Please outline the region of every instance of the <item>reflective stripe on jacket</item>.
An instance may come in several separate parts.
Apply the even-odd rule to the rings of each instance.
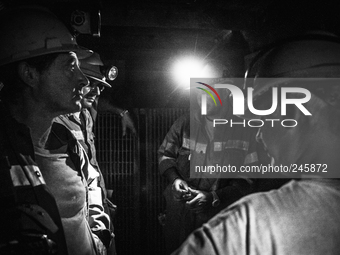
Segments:
[[[214,188],[213,186],[217,179],[197,178],[190,178],[190,163],[195,166],[212,165],[217,164],[222,165],[230,165],[238,168],[243,165],[254,165],[258,164],[257,148],[257,144],[255,139],[256,129],[239,127],[235,128],[228,128],[224,125],[217,126],[214,131],[215,133],[213,141],[209,143],[209,138],[201,119],[194,119],[190,131],[190,115],[185,115],[177,119],[168,132],[158,151],[159,166],[159,170],[162,175],[168,168],[175,167],[179,175],[190,185],[200,190],[211,191],[213,188],[217,190],[228,185],[231,180],[225,179],[220,179]]]

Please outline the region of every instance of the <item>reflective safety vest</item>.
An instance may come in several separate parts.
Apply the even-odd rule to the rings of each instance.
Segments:
[[[208,132],[205,128],[204,122],[197,116],[191,120],[194,122],[190,125],[190,115],[185,115],[177,119],[170,129],[165,138],[158,151],[159,166],[159,170],[162,175],[168,169],[172,167],[176,168],[180,177],[184,180],[191,186],[197,189],[205,191],[219,190],[227,186],[234,185],[236,179],[200,178],[190,178],[190,165],[195,166],[217,165],[224,166],[231,165],[239,169],[241,165],[254,165],[259,164],[258,160],[257,143],[255,139],[256,129],[245,127],[226,128],[224,125],[215,126],[214,131],[213,141],[209,136]],[[253,180],[246,178],[244,180],[251,185]],[[244,178],[241,174],[238,178]],[[223,196],[222,191],[219,195]]]

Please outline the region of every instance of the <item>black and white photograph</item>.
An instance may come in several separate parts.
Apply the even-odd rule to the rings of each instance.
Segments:
[[[300,255],[340,255],[340,77],[340,1],[266,0],[0,0],[0,255]]]

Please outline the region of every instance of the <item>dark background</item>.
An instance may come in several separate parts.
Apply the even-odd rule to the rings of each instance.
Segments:
[[[311,29],[326,29],[339,32],[339,14],[340,10],[338,1],[308,1],[230,0],[157,0],[51,0],[47,1],[37,0],[8,0],[2,2],[7,6],[16,6],[20,4],[40,4],[46,6],[56,13],[66,24],[70,22],[70,14],[77,9],[93,12],[99,9],[101,13],[101,34],[100,38],[89,35],[78,35],[78,44],[99,52],[105,64],[115,64],[119,69],[118,78],[113,82],[114,88],[105,92],[102,97],[107,99],[113,104],[128,108],[188,107],[188,92],[178,89],[170,69],[173,62],[185,54],[194,54],[207,60],[216,59],[226,64],[230,69],[230,75],[240,75],[244,69],[243,62],[243,57],[275,39],[298,33],[302,30]],[[245,40],[240,38],[240,30]]]
[[[164,240],[162,228],[158,221],[159,214],[164,211],[165,205],[162,193],[167,182],[159,175],[157,159],[157,150],[173,122],[181,115],[189,110],[189,101],[188,92],[178,87],[171,72],[171,64],[184,55],[193,54],[207,61],[218,60],[226,66],[227,75],[242,77],[248,60],[254,52],[276,40],[308,30],[326,29],[336,33],[340,31],[340,9],[338,1],[299,1],[245,0],[241,1],[231,0],[222,1],[190,0],[123,0],[43,0],[0,0],[0,8],[31,4],[38,4],[48,7],[69,26],[71,13],[75,10],[82,10],[91,13],[101,10],[101,37],[96,37],[86,34],[80,34],[77,38],[78,43],[99,53],[105,64],[115,64],[119,69],[119,74],[116,80],[112,82],[113,88],[104,90],[100,101],[104,110],[103,101],[129,110],[135,121],[138,135],[134,136],[129,131],[126,136],[122,137],[121,120],[118,115],[103,111],[99,113],[95,128],[97,156],[108,189],[113,189],[112,201],[119,207],[114,221],[118,254],[164,254]]]

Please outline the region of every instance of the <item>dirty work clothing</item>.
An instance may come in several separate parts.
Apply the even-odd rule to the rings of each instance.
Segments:
[[[339,238],[340,234],[340,181],[335,179],[314,179],[312,180],[291,181],[277,190],[250,195],[233,204],[227,209],[222,211],[201,228],[194,232],[173,255],[205,254],[252,255],[258,254],[265,255],[302,255],[339,254],[340,248]]]
[[[45,178],[47,185],[56,199],[61,216],[66,238],[67,245],[69,254],[80,255],[84,254],[89,255],[94,255],[98,254],[96,250],[95,241],[92,236],[91,230],[87,221],[88,213],[87,197],[88,191],[86,180],[79,166],[72,158],[72,154],[68,145],[57,148],[41,149],[43,148],[35,148],[37,162],[41,169],[42,173]],[[74,148],[79,149],[80,145]]]
[[[81,166],[82,172],[86,180],[88,195],[87,193],[88,217],[88,222],[93,233],[97,235],[106,247],[110,249],[108,254],[114,254],[115,252],[113,238],[113,227],[109,215],[105,213],[103,206],[103,201],[106,194],[100,185],[100,181],[104,182],[97,161],[90,155],[95,155],[94,139],[93,137],[92,128],[93,124],[91,116],[86,109],[78,114],[73,114],[63,115],[55,118],[52,128],[52,136],[50,140],[50,147],[59,147],[65,144],[72,148],[73,144],[80,145],[74,148],[78,147],[82,149],[73,154],[74,156],[71,160],[79,163],[79,159],[85,160],[85,165]]]
[[[65,139],[70,140],[75,139],[82,145],[86,152],[90,161],[91,165],[96,169],[99,174],[97,181],[99,187],[100,185],[102,192],[103,204],[106,213],[110,214],[110,208],[114,209],[115,205],[107,198],[107,194],[105,186],[105,182],[96,157],[95,138],[93,130],[94,121],[91,114],[96,111],[92,108],[90,113],[87,109],[84,109],[80,112],[79,117],[75,114],[71,114],[60,116],[56,119],[58,123],[62,124],[62,126],[55,126],[54,129],[61,137],[65,137]],[[63,128],[67,126],[67,129]]]
[[[0,101],[0,178],[1,182],[0,187],[0,199],[2,204],[0,212],[0,254],[7,254],[8,242],[12,241],[11,247],[16,250],[13,254],[47,254],[45,247],[46,242],[40,237],[47,235],[48,239],[52,240],[54,244],[51,250],[57,249],[57,254],[62,255],[67,253],[66,243],[63,228],[58,209],[55,199],[46,185],[40,170],[35,161],[34,150],[29,128],[25,125],[16,121],[9,113],[9,111]],[[17,245],[13,245],[13,240],[20,240]]]
[[[238,170],[242,165],[253,165],[258,164],[257,144],[255,140],[256,129],[239,127],[231,128],[224,125],[215,126],[213,138],[210,137],[205,127],[204,117],[196,116],[191,121],[195,121],[190,131],[190,115],[184,115],[177,120],[171,127],[158,151],[159,159],[159,170],[162,175],[168,178],[169,184],[164,193],[166,201],[166,219],[164,229],[168,253],[179,247],[180,245],[193,230],[199,227],[221,210],[243,196],[253,192],[255,185],[254,180],[245,178],[232,179],[202,178],[190,178],[190,163],[194,166],[213,165],[228,166],[226,165],[236,166]],[[175,178],[179,178],[186,181],[191,188],[208,192],[215,191],[221,202],[219,206],[215,207],[210,206],[209,210],[197,214],[190,210],[185,206],[185,202],[174,199],[171,190],[172,183]]]
[[[109,224],[109,217],[103,213],[98,216],[98,211],[103,212],[103,208],[101,204],[101,190],[92,189],[91,183],[97,183],[94,181],[99,175],[90,163],[84,148],[69,131],[59,117],[54,119],[51,130],[44,148],[36,148],[36,154],[37,162],[41,168],[46,179],[46,183],[51,189],[56,199],[60,211],[65,232],[68,249],[70,254],[90,254],[88,255],[106,254],[105,248],[100,240],[92,233],[91,228],[97,229]],[[97,195],[92,196],[93,192]]]

